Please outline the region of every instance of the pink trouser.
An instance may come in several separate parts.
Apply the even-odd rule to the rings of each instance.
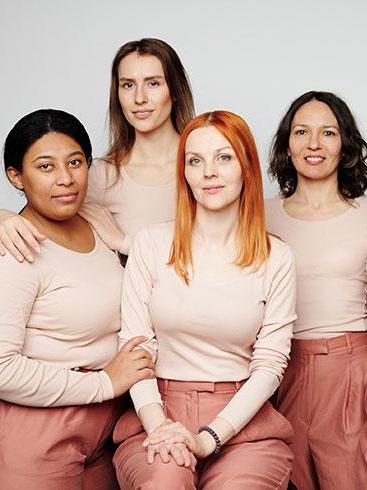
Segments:
[[[292,446],[295,457],[291,479],[299,490],[367,490],[367,466],[363,458],[363,436],[367,429],[367,418],[365,410],[365,385],[367,378],[367,333],[351,333],[330,339],[304,340],[293,340],[292,345],[291,359],[278,393],[278,408],[290,421],[295,432],[295,437]]]
[[[112,451],[105,446],[112,433],[116,421],[121,414],[119,401],[113,400],[99,404],[54,408],[36,408],[22,406],[0,401],[0,490],[117,490],[118,486],[112,464]]]
[[[165,464],[156,456],[154,464],[148,465],[146,461],[146,450],[141,445],[146,436],[135,413],[131,410],[122,416],[114,431],[114,441],[123,441],[115,453],[114,462],[121,490],[156,489],[170,489],[241,490],[245,489],[260,490],[287,489],[293,457],[288,445],[294,433],[288,421],[272,407],[267,401],[253,419],[237,435],[224,445],[219,455],[199,461],[195,474],[188,468],[178,466],[173,460]],[[159,386],[164,402],[166,415],[173,420],[181,422],[195,433],[201,425],[208,424],[224,407],[240,387],[242,383],[230,382],[191,382],[159,380]]]

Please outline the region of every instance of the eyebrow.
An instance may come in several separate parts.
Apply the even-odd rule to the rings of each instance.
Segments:
[[[33,163],[41,159],[53,159],[56,157],[52,155],[40,155],[36,157],[31,163]],[[66,158],[71,158],[69,157],[80,155],[84,157],[85,157],[84,153],[82,151],[78,150],[76,150],[67,155]]]
[[[339,127],[332,124],[327,124],[320,127],[325,128],[333,128],[337,130],[341,129]],[[304,124],[297,123],[299,124],[293,124],[292,127],[296,127],[297,126],[307,128],[311,126]]]
[[[229,146],[222,147],[218,149],[215,150],[215,153],[219,153],[223,151],[224,150],[232,150],[233,152],[233,148],[232,147],[228,145]],[[199,152],[190,151],[186,152],[186,155],[191,154],[199,156],[201,156],[201,153]]]
[[[152,76],[146,77],[142,80],[147,81],[149,81],[155,79],[164,79],[164,76],[160,75],[154,75]],[[134,82],[135,80],[134,78],[130,78],[122,76],[122,77],[119,78],[120,83],[121,81],[128,82]]]

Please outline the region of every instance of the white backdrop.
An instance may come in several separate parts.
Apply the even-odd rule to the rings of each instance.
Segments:
[[[106,146],[106,119],[111,61],[120,45],[130,40],[146,37],[161,37],[177,50],[190,76],[196,102],[196,113],[216,109],[227,109],[242,115],[251,126],[257,141],[263,169],[266,170],[270,142],[281,117],[291,101],[303,92],[314,89],[332,91],[343,97],[352,109],[365,137],[367,128],[367,27],[367,2],[363,0],[309,0],[305,2],[290,0],[103,0],[0,0],[0,47],[1,51],[0,101],[0,143],[2,147],[7,133],[21,116],[36,109],[50,107],[69,111],[81,119],[91,136],[95,156],[102,155]],[[22,204],[21,196],[7,183],[2,167],[0,171],[0,206],[18,211]],[[275,185],[269,183],[264,170],[265,195],[270,196],[276,193]]]

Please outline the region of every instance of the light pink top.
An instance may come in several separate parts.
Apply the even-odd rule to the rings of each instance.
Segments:
[[[43,249],[33,264],[19,263],[8,253],[0,262],[0,399],[23,405],[43,407],[48,406],[61,406],[101,402],[114,396],[112,384],[107,374],[103,372],[82,373],[72,369],[79,367],[94,370],[101,370],[118,351],[118,333],[120,326],[120,308],[122,269],[116,256],[96,237],[95,248],[89,253],[76,253],[49,240],[43,241]]]
[[[122,167],[118,174],[115,166],[101,159],[94,159],[89,171],[88,191],[86,200],[104,206],[111,212],[122,232],[130,237],[131,242],[141,228],[154,224],[173,221],[175,212],[175,187],[173,183],[161,186],[146,186],[135,182]]]
[[[337,336],[349,331],[366,331],[366,289],[367,277],[366,270],[367,248],[367,197],[363,196],[355,200],[356,206],[350,208],[341,215],[328,219],[307,221],[290,217],[283,208],[283,201],[279,196],[266,201],[266,210],[268,231],[281,237],[293,249],[296,259],[297,281],[297,318],[294,337],[300,339],[324,338]]]
[[[187,287],[171,266],[167,265],[173,234],[172,224],[162,224],[144,230],[137,236],[130,254],[123,285],[121,344],[135,335],[144,335],[150,338],[144,346],[157,356],[156,371],[158,377],[186,381],[237,381],[249,378],[227,406],[219,415],[230,423],[237,432],[250,420],[278,386],[287,363],[295,313],[295,284],[293,257],[288,246],[276,239],[272,239],[272,250],[268,263],[255,273],[248,268],[238,271],[238,277],[232,280],[211,282],[195,276]],[[144,380],[131,387],[131,394],[137,411],[146,404],[161,401],[155,380]]]

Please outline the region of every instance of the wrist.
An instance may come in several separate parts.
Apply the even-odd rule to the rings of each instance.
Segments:
[[[217,434],[211,427],[207,426],[203,426],[199,428],[199,437],[201,437],[204,443],[206,451],[207,452],[206,456],[213,453],[215,454],[219,454],[221,447],[221,442]]]
[[[200,457],[204,458],[215,452],[216,447],[216,443],[213,437],[206,431],[203,431],[198,434],[198,441],[200,449]]]

